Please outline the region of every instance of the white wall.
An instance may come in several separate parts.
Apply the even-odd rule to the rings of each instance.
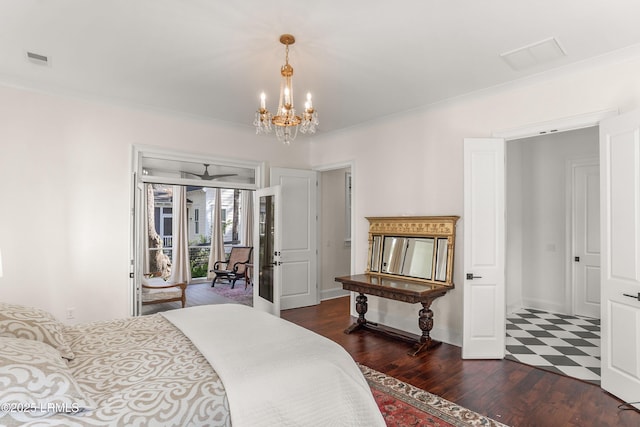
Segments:
[[[243,128],[49,96],[0,86],[0,185],[3,195],[0,213],[0,248],[3,254],[4,277],[0,279],[0,300],[39,306],[64,319],[66,307],[76,307],[76,321],[97,320],[128,315],[130,156],[132,144],[152,145],[211,155],[269,161],[272,165],[299,168],[354,162],[353,210],[357,219],[351,234],[356,253],[355,271],[363,271],[366,265],[368,216],[401,215],[461,215],[463,211],[463,175],[462,142],[464,137],[486,137],[497,131],[614,107],[624,111],[640,107],[640,61],[637,57],[626,60],[610,59],[583,69],[568,68],[563,71],[402,114],[334,133],[319,135],[310,143],[297,143],[285,148],[273,138],[256,137],[250,127]],[[462,330],[462,265],[464,217],[458,224],[454,272],[457,288],[434,302],[434,338],[460,345]],[[418,306],[371,297],[368,317],[398,328],[417,333]],[[26,197],[25,188],[34,191]]]
[[[507,181],[507,221],[508,225],[507,244],[511,251],[508,255],[508,278],[513,281],[507,284],[507,304],[510,309],[517,304],[514,297],[510,295],[512,290],[521,297],[520,306],[560,313],[569,314],[571,305],[567,298],[567,262],[572,256],[567,239],[567,200],[570,196],[567,185],[567,169],[569,160],[593,159],[599,156],[598,127],[588,128],[507,142],[507,174],[513,181]],[[521,290],[516,289],[518,281],[521,285]],[[522,257],[516,260],[516,254]]]
[[[349,293],[342,290],[341,285],[333,279],[338,276],[350,275],[351,248],[350,243],[345,241],[346,232],[345,193],[345,175],[350,168],[344,168],[321,172],[320,234],[319,238],[320,248],[320,283],[321,299],[331,298]]]
[[[622,112],[640,107],[640,60],[636,57],[628,60],[605,58],[598,64],[579,69],[572,68],[512,85],[508,85],[420,110],[410,112],[316,138],[312,145],[312,160],[317,165],[332,164],[354,159],[354,206],[356,218],[352,239],[356,256],[355,271],[363,271],[366,265],[367,241],[367,216],[404,215],[463,215],[463,137],[487,137],[496,132],[585,113],[615,108]],[[457,228],[454,274],[455,289],[433,303],[434,321],[433,337],[454,344],[461,344],[462,324],[463,230],[466,218],[461,218]],[[370,297],[368,318],[397,328],[418,333],[417,316],[419,306],[410,306],[404,303]]]
[[[308,168],[308,144],[294,144],[286,148],[274,138],[256,136],[249,124],[246,128],[204,121],[45,95],[12,88],[0,87],[0,188],[2,192],[2,205],[0,211],[0,246],[3,256],[4,277],[0,278],[0,301],[33,305],[51,311],[56,317],[66,321],[66,308],[75,307],[77,322],[127,316],[129,292],[131,162],[132,144],[143,144],[215,156],[268,161],[275,166]]]

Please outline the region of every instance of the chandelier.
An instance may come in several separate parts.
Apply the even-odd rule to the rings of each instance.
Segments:
[[[292,84],[293,68],[289,63],[289,46],[295,43],[294,35],[284,34],[280,38],[280,42],[285,45],[285,64],[281,68],[281,80],[279,101],[277,113],[272,116],[270,112],[266,109],[265,103],[266,97],[264,91],[260,96],[260,107],[255,114],[255,118],[253,123],[256,129],[256,134],[269,134],[274,127],[277,139],[287,145],[296,138],[298,129],[304,134],[314,134],[319,123],[317,113],[313,107],[310,93],[307,94],[304,111],[302,115],[296,115],[296,111],[293,104],[293,89]]]

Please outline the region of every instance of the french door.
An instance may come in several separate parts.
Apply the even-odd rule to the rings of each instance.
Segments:
[[[464,256],[463,339],[462,358],[503,358],[505,350],[505,162],[505,140],[498,138],[466,138],[464,142]]]
[[[254,250],[254,272],[253,305],[256,309],[268,312],[276,316],[280,317],[281,279],[281,219],[280,206],[281,190],[279,186],[256,190],[256,203],[254,207],[254,242],[258,251]]]
[[[639,400],[640,384],[640,110],[636,110],[602,121],[600,125],[600,192],[602,201],[600,207],[601,227],[601,387],[627,402],[636,402],[635,406],[640,408]]]
[[[253,256],[258,259],[256,269],[257,285],[254,285],[254,307],[279,315],[280,310],[319,304],[317,281],[317,172],[308,170],[281,168],[272,168],[270,172],[270,181],[274,186],[256,191],[257,203],[255,213],[255,240],[258,246],[258,252]]]
[[[270,172],[270,184],[281,186],[281,208],[282,222],[286,227],[281,228],[281,244],[279,254],[282,280],[281,309],[288,309],[319,304],[317,253],[317,172],[309,170],[282,168],[272,168]]]

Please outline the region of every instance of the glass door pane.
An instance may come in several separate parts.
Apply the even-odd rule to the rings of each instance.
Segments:
[[[274,213],[274,203],[273,196],[260,197],[260,229],[259,252],[259,264],[258,273],[260,277],[258,291],[260,297],[265,299],[273,304],[273,272],[275,260],[274,251],[274,229],[273,225]]]
[[[279,211],[280,187],[276,186],[256,191],[257,202],[255,208],[255,219],[254,240],[257,244],[256,264],[254,286],[254,307],[261,310],[280,316],[280,297],[281,293],[280,272],[280,216]]]

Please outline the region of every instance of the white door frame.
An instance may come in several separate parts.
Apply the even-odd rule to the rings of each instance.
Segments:
[[[157,183],[183,185],[192,185],[213,186],[205,181],[194,179],[173,178],[144,176],[142,168],[142,161],[144,157],[149,157],[175,161],[230,165],[255,169],[255,184],[239,184],[225,183],[223,188],[231,188],[249,190],[256,190],[263,186],[266,164],[262,162],[220,158],[210,154],[194,153],[143,145],[132,145],[131,156],[131,163],[132,183],[130,199],[131,209],[130,233],[132,240],[130,248],[130,268],[129,311],[130,315],[135,316],[139,314],[141,304],[139,293],[141,288],[142,266],[141,245],[135,241],[147,233],[140,228],[144,223],[142,219],[145,207],[139,205],[141,198],[134,195],[139,183]]]
[[[350,274],[356,274],[355,265],[356,257],[355,259],[356,246],[359,241],[358,237],[356,235],[356,230],[355,226],[356,222],[355,215],[356,210],[355,203],[356,198],[355,195],[356,190],[355,181],[355,161],[351,160],[351,161],[342,162],[316,166],[311,169],[321,173],[341,169],[350,168],[351,174],[351,202],[350,223],[351,237],[350,260]],[[320,214],[322,206],[320,198],[321,196],[321,187],[318,192],[318,211]],[[318,263],[318,283],[320,283],[320,263]],[[318,245],[319,252],[318,256],[321,257],[322,245]],[[318,221],[318,226],[319,228],[320,221]],[[320,233],[318,229],[318,237]]]
[[[608,109],[585,113],[573,116],[537,123],[525,125],[507,130],[493,132],[492,136],[497,137],[504,138],[506,142],[521,139],[550,134],[581,129],[591,127],[598,126],[601,120],[618,115],[619,111],[616,107]],[[573,295],[572,278],[573,258],[569,249],[567,249],[566,255],[567,261],[565,277],[565,307],[568,313],[573,313]],[[572,248],[572,245],[570,209],[567,209],[566,230],[565,240],[566,244],[566,248]],[[570,197],[567,197],[567,203],[569,208],[571,202]]]
[[[602,119],[614,116],[618,114],[618,109],[607,109],[594,112],[590,112],[569,117],[544,122],[525,125],[511,129],[496,131],[492,133],[492,137],[498,138],[502,138],[508,141],[564,131],[575,130],[598,125]],[[506,322],[506,310],[503,310],[503,316],[502,323]],[[467,323],[463,321],[463,329],[466,327]],[[502,300],[505,300],[506,295],[502,295]],[[463,331],[463,336],[468,332]],[[506,273],[506,264],[505,266],[505,275]]]

